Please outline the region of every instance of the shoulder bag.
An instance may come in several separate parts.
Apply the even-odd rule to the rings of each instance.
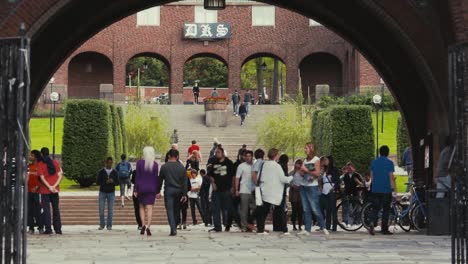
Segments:
[[[265,163],[263,162],[261,167],[259,173],[256,186],[255,189],[255,196],[256,206],[261,206],[263,205],[263,201],[262,194],[260,186],[262,173],[263,167]]]

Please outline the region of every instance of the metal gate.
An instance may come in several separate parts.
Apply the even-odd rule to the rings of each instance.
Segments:
[[[21,263],[26,263],[27,205],[27,190],[25,190],[27,178],[27,168],[29,148],[29,110],[30,100],[29,93],[30,87],[29,60],[30,56],[29,47],[29,41],[25,36],[25,29],[24,24],[21,28],[19,37],[0,39],[0,138],[2,146],[1,156],[0,189],[0,264]]]
[[[468,177],[467,173],[468,163],[468,64],[468,45],[458,45],[450,49],[449,54],[449,90],[450,92],[449,101],[451,109],[450,118],[452,136],[455,140],[455,154],[451,168],[451,173],[453,181],[452,187],[451,216],[452,221],[451,225],[452,233],[452,263],[468,263],[468,257]]]

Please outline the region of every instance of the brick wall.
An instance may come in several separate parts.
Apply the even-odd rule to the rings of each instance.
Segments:
[[[254,58],[260,54],[268,54],[278,57],[285,63],[287,68],[285,84],[289,93],[295,94],[298,86],[298,77],[297,70],[302,60],[311,54],[324,53],[334,57],[336,61],[342,64],[339,75],[335,68],[321,68],[319,74],[313,69],[308,68],[301,73],[302,79],[307,79],[307,83],[322,83],[326,81],[332,85],[355,91],[355,84],[359,82],[355,65],[355,61],[346,59],[346,55],[354,50],[352,46],[336,34],[322,26],[310,27],[308,18],[285,9],[276,8],[276,22],[275,27],[252,27],[251,22],[251,5],[230,6],[225,10],[218,12],[218,22],[229,22],[232,26],[232,39],[206,43],[198,41],[181,39],[183,22],[194,22],[194,6],[172,4],[161,7],[160,16],[160,26],[136,26],[136,15],[129,16],[105,29],[86,42],[67,59],[55,74],[57,82],[69,87],[72,80],[66,75],[73,70],[69,65],[70,59],[81,53],[91,51],[96,52],[108,57],[113,63],[114,76],[113,81],[116,100],[122,100],[125,96],[125,65],[133,57],[140,54],[154,54],[168,62],[170,69],[170,94],[180,94],[179,103],[185,99],[183,88],[183,66],[188,59],[199,54],[212,54],[227,62],[229,71],[229,88],[232,90],[240,87],[240,73],[242,65],[249,59]],[[349,92],[338,90],[337,96]],[[179,15],[173,17],[174,12]],[[69,91],[70,95],[76,94]]]
[[[360,85],[363,86],[373,86],[380,85],[380,76],[375,69],[365,57],[361,54],[359,54],[359,58],[360,78]]]

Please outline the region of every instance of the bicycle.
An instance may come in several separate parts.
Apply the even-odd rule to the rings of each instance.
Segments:
[[[342,198],[340,203],[337,206],[338,225],[344,230],[349,231],[357,231],[362,228],[363,224],[361,220],[361,216],[363,207],[364,206],[363,197],[362,193],[365,187],[358,187],[358,194],[355,196],[346,196]],[[346,212],[343,208],[347,203],[349,212]]]
[[[400,202],[393,199],[392,202],[389,218],[389,222],[388,226],[393,226],[397,224],[406,232],[408,232],[412,229],[418,230],[423,228],[425,225],[427,217],[424,205],[422,201],[420,200],[416,189],[420,187],[414,186],[414,183],[410,183],[412,192],[412,197],[409,203],[406,207]],[[362,221],[365,228],[369,230],[370,220],[370,215],[372,207],[372,203],[368,203],[364,205],[362,212]],[[380,210],[379,215],[380,220],[382,212]],[[375,227],[379,223],[374,223]]]

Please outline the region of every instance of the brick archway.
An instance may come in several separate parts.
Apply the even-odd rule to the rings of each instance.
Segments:
[[[336,96],[342,96],[345,90],[343,80],[343,62],[337,57],[331,54],[323,52],[319,52],[317,53],[313,53],[307,56],[300,62],[299,67],[302,83],[302,91],[305,99],[310,96],[312,101],[314,101],[315,95],[315,89],[316,85],[325,84],[330,86],[330,94]]]
[[[463,15],[468,9],[464,0],[435,1],[427,7],[421,7],[414,1],[405,1],[383,0],[379,1],[337,0],[299,1],[274,0],[263,0],[262,2],[280,6],[310,17],[335,31],[358,48],[383,77],[398,102],[403,115],[407,122],[415,156],[423,157],[416,147],[419,141],[430,131],[435,137],[435,150],[437,151],[439,142],[448,134],[447,65],[447,46],[455,42],[468,40],[466,26],[468,19]],[[113,22],[140,10],[171,1],[153,0],[128,1],[122,0],[104,0],[92,3],[76,0],[19,0],[12,3],[5,1],[0,4],[0,36],[16,35],[20,22],[25,22],[32,40],[32,98],[37,99],[45,85],[63,60],[87,39]],[[293,64],[288,63],[288,68],[298,67],[296,55]],[[172,80],[176,85],[181,80]],[[293,78],[291,84],[298,83]],[[77,13],[86,14],[77,17]]]
[[[102,97],[101,94],[106,89],[110,89],[113,84],[113,63],[108,57],[100,53],[94,52],[85,52],[76,55],[70,60],[68,70],[68,98],[75,99],[92,98],[97,99]],[[102,87],[104,86],[110,86],[108,87]]]

